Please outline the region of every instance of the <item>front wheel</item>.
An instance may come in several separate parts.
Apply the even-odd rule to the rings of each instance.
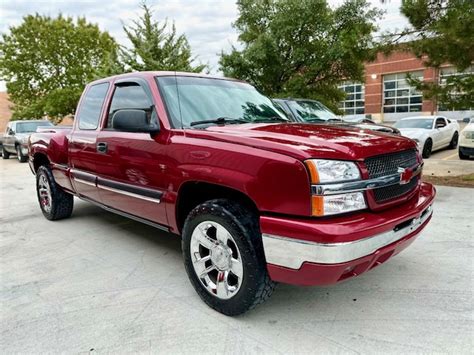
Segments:
[[[451,140],[449,145],[449,149],[454,149],[456,148],[458,144],[459,136],[458,132],[455,132]]]
[[[426,159],[430,157],[432,152],[432,140],[428,138],[424,144],[422,152],[422,157]]]
[[[260,231],[258,225],[258,217],[239,204],[225,199],[216,199],[204,203],[193,209],[187,218],[184,226],[182,246],[185,265],[188,276],[194,288],[204,302],[212,308],[226,315],[235,316],[243,313],[262,303],[270,297],[276,284],[271,281],[267,272]]]
[[[40,166],[36,174],[37,188],[37,196],[43,215],[49,220],[57,220],[70,217],[73,209],[73,195],[66,192],[58,185],[56,183],[50,169],[45,166]]]
[[[16,146],[17,158],[20,163],[22,163],[26,162],[28,157],[22,154],[21,149],[22,148],[18,145]]]
[[[2,147],[2,158],[6,160],[7,159],[9,159],[10,155],[10,153],[6,151],[4,147]]]

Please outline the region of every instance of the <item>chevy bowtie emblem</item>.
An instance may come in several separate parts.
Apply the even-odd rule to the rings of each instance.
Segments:
[[[413,171],[409,169],[404,169],[406,168],[399,167],[397,170],[397,171],[400,175],[400,184],[403,185],[409,183],[413,176]]]

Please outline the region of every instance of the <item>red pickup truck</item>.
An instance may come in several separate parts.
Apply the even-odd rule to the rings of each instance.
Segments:
[[[421,181],[422,161],[414,141],[402,137],[347,127],[291,123],[271,101],[245,82],[196,74],[168,72],[127,73],[88,84],[80,100],[72,129],[45,129],[30,136],[29,165],[36,175],[38,200],[44,216],[51,221],[68,217],[72,214],[74,196],[109,210],[181,236],[184,261],[189,278],[200,297],[211,307],[227,315],[241,314],[267,299],[271,294],[276,282],[304,285],[327,285],[361,274],[382,263],[409,245],[431,219],[435,188]]]

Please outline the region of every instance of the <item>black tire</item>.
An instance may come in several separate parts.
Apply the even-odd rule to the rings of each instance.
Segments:
[[[74,199],[72,195],[64,191],[55,181],[51,171],[48,167],[43,165],[38,170],[36,176],[37,197],[43,214],[48,220],[57,220],[67,218],[71,216],[73,209]],[[40,195],[40,182],[44,177],[49,185],[50,193],[48,200],[51,202],[47,207]]]
[[[27,161],[28,157],[29,156],[24,156],[21,151],[21,147],[18,145],[16,146],[17,158],[20,163],[23,163]]]
[[[9,159],[10,155],[11,154],[7,152],[3,146],[2,148],[2,158],[6,160]]]
[[[458,154],[460,159],[462,160],[466,160],[470,158],[468,157],[470,156],[463,154],[461,150],[458,150]]]
[[[454,149],[456,148],[458,144],[459,136],[458,132],[455,132],[453,135],[453,136],[450,142],[449,149]]]
[[[432,140],[429,138],[425,141],[422,152],[422,157],[426,159],[430,157],[432,152]]]
[[[192,210],[185,221],[182,238],[182,248],[185,267],[189,278],[194,288],[204,302],[209,306],[219,312],[229,316],[235,316],[247,312],[268,299],[271,295],[275,287],[275,283],[270,279],[268,275],[259,225],[258,216],[239,204],[225,199],[218,199],[205,202]],[[200,223],[209,221],[215,222],[223,226],[229,233],[234,241],[242,260],[243,277],[240,287],[230,299],[219,298],[209,292],[198,277],[194,268],[191,253],[191,240],[193,232]]]

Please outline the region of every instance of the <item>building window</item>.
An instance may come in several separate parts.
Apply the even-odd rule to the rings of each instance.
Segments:
[[[344,113],[346,115],[364,114],[364,85],[360,83],[345,82],[338,88],[346,93],[346,97],[344,101],[340,102],[339,107]]]
[[[383,113],[408,112],[420,112],[422,109],[422,94],[408,84],[407,79],[407,73],[398,73],[396,74],[384,75],[383,80],[384,86],[383,90],[384,94],[383,109]],[[412,78],[423,79],[423,71],[418,71],[409,73]]]
[[[474,75],[474,66],[471,66],[462,72],[458,72],[455,67],[451,67],[441,68],[439,74],[439,84],[442,86],[449,85],[449,79],[455,77],[462,77],[467,76]],[[454,109],[447,106],[440,102],[438,106],[438,111],[454,111]],[[474,107],[470,106],[471,107],[464,107],[455,109],[461,111],[468,110],[472,110]],[[459,92],[453,91],[450,95],[454,96],[462,94]]]

